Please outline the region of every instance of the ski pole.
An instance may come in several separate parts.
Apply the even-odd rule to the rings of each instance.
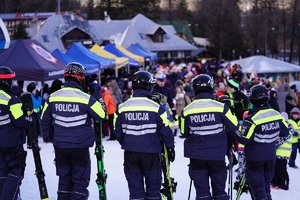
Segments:
[[[192,178],[190,181],[189,192],[188,196],[188,200],[190,200],[191,193],[192,183]]]
[[[232,170],[233,166],[233,155],[232,148],[230,148],[229,153],[229,173],[228,188],[228,195],[230,196],[230,200],[232,200],[232,188],[233,174]]]

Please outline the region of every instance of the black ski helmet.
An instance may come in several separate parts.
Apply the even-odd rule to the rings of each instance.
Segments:
[[[75,62],[70,62],[72,63],[68,63],[64,72],[64,76],[65,78],[70,77],[74,78],[79,82],[83,81],[85,79],[86,71],[85,67],[79,63]]]
[[[12,79],[16,77],[16,73],[10,69],[11,68],[5,66],[1,66],[0,69],[0,85],[4,85],[9,87],[10,88],[12,84]]]
[[[267,88],[263,85],[253,85],[255,86],[251,87],[249,92],[250,94],[250,102],[253,104],[263,104],[268,102],[269,96],[269,92]]]
[[[206,74],[200,74],[193,79],[191,83],[195,96],[196,95],[202,92],[208,92],[213,93],[214,87],[214,81],[212,77]]]
[[[156,81],[155,80],[149,72],[145,71],[139,71],[133,74],[131,79],[132,81],[132,86],[133,90],[142,89],[147,90],[151,92],[153,87],[153,85]]]

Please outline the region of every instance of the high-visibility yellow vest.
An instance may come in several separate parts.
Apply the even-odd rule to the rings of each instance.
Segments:
[[[292,134],[290,131],[290,138],[287,140],[277,148],[276,153],[277,156],[289,157],[291,152],[292,144],[293,136],[292,138]]]
[[[290,119],[288,121],[292,126],[294,130],[292,130],[296,132],[294,134],[293,132],[292,143],[298,143],[298,141],[299,135],[298,137],[300,129],[298,125],[294,120]]]

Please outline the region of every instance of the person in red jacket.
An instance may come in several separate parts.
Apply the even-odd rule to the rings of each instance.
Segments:
[[[113,96],[112,92],[108,89],[104,87],[100,89],[103,91],[102,96],[103,99],[106,106],[106,110],[108,118],[109,119],[105,122],[109,124],[108,125],[110,132],[110,138],[107,140],[116,140],[116,138],[113,132],[113,125],[114,113],[116,112],[117,108],[116,103]]]

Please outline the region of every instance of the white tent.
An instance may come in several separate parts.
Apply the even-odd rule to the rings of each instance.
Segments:
[[[255,73],[259,74],[264,73],[283,73],[296,72],[300,72],[300,66],[299,66],[289,63],[275,59],[264,56],[258,55],[257,56],[253,56],[249,57],[243,59],[235,60],[222,64],[222,66],[226,66],[229,62],[232,67],[235,64],[239,64],[242,68],[242,72],[245,73]]]

